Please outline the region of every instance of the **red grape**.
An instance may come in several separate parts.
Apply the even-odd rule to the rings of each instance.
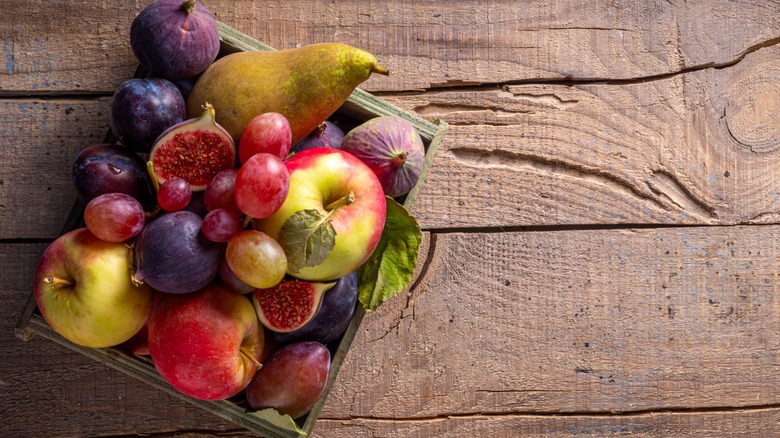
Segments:
[[[285,159],[291,148],[291,144],[292,136],[290,123],[282,114],[274,112],[267,112],[259,115],[253,118],[247,125],[243,133],[239,142],[239,157],[240,163],[244,163],[253,155],[259,153],[268,153],[273,155],[280,159]]]
[[[212,178],[207,187],[204,194],[204,201],[206,209],[209,211],[219,208],[223,208],[231,210],[240,216],[241,212],[236,205],[234,198],[234,187],[238,170],[239,169],[231,168],[220,172]]]
[[[182,178],[178,177],[172,177],[164,182],[160,187],[157,195],[159,204],[162,209],[171,212],[179,211],[185,208],[191,199],[192,193],[190,184]]]
[[[253,218],[266,218],[278,210],[285,201],[289,187],[289,173],[284,163],[276,156],[265,153],[257,153],[244,163],[239,170],[236,179],[234,189],[234,196],[236,204],[243,213]]]
[[[240,224],[238,216],[229,210],[220,208],[210,211],[203,219],[201,230],[205,237],[210,240],[216,242],[226,242],[240,230]]]
[[[139,202],[131,196],[121,193],[105,193],[94,198],[87,204],[84,214],[84,219],[87,227],[93,235],[104,241],[113,242],[122,242],[132,238],[138,234],[144,226],[145,220],[144,210]]]

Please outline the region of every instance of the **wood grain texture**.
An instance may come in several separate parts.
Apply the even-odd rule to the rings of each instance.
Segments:
[[[775,334],[780,326],[780,301],[776,300],[780,249],[772,238],[780,229],[776,226],[725,227],[436,235],[429,261],[416,288],[366,316],[321,415],[323,423],[315,428],[315,436],[433,436],[442,433],[543,433],[546,429],[563,435],[586,431],[686,434],[691,431],[752,432],[756,426],[777,428],[780,342]],[[3,284],[17,285],[3,290],[0,347],[4,391],[15,402],[0,409],[0,420],[16,430],[68,436],[183,430],[239,434],[231,425],[53,344],[38,339],[25,343],[11,336],[13,323],[29,293],[28,280],[43,245],[2,245]],[[41,408],[53,414],[39,419]]]
[[[583,2],[536,0],[519,3],[512,1],[471,1],[435,2],[321,1],[257,2],[249,0],[210,0],[207,5],[217,19],[278,49],[325,41],[345,42],[379,54],[382,62],[394,72],[390,78],[371,79],[364,85],[367,90],[406,90],[519,81],[575,79],[586,80],[647,78],[707,66],[728,65],[757,47],[776,41],[780,25],[775,18],[780,11],[777,1],[708,1],[690,2],[655,0],[626,6],[610,0]],[[133,72],[136,63],[129,46],[129,29],[132,20],[148,2],[105,2],[98,5],[86,0],[51,2],[40,0],[12,0],[4,2],[0,31],[3,55],[0,70],[0,91],[5,94],[111,92]]]
[[[641,412],[701,408],[731,408],[777,404],[780,372],[780,302],[777,298],[780,248],[773,237],[777,226],[742,226],[736,227],[498,233],[438,234],[431,245],[434,253],[423,280],[411,295],[364,318],[365,333],[356,339],[321,417],[336,419],[363,418],[377,420],[446,418],[451,415],[496,415]]]

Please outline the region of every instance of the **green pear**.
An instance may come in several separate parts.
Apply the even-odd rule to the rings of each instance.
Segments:
[[[207,102],[215,108],[217,122],[227,130],[237,143],[250,120],[263,113],[276,112],[286,116],[291,126],[293,145],[312,131],[339,108],[358,85],[368,79],[372,73],[388,74],[387,70],[379,65],[374,55],[360,49],[342,43],[320,43],[279,51],[262,51],[240,52],[227,55],[214,62],[198,79],[188,98],[187,108],[191,118],[200,113]]]

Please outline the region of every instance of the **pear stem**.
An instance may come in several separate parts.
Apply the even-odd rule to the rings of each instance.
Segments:
[[[371,71],[375,73],[381,74],[387,76],[390,74],[389,70],[382,66],[378,64],[375,64],[371,66]]]
[[[52,276],[48,276],[43,279],[43,283],[50,284],[54,284],[68,286],[74,286],[74,283],[68,280]]]
[[[332,202],[325,206],[326,211],[330,212],[342,206],[349,205],[354,202],[355,198],[354,199],[354,194],[351,190],[348,194]]]

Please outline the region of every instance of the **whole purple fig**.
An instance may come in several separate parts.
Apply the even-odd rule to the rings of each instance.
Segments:
[[[345,134],[337,125],[329,121],[324,121],[314,130],[296,144],[292,146],[291,151],[296,153],[306,149],[321,147],[339,149],[344,138]]]
[[[356,127],[347,134],[342,142],[341,149],[352,154],[362,161],[372,169],[377,176],[383,188],[386,195],[393,197],[401,196],[407,193],[417,184],[423,168],[425,151],[421,136],[410,122],[398,116],[384,116],[371,119]]]
[[[208,9],[195,0],[158,0],[145,8],[133,21],[130,30],[131,47],[138,60],[152,75],[174,81],[191,78],[203,72],[217,57],[219,50],[219,37],[216,21]]]
[[[201,232],[202,219],[194,213],[187,211],[179,211],[159,216],[145,226],[136,238],[134,245],[134,262],[136,271],[133,275],[133,281],[137,283],[145,283],[158,291],[171,293],[186,293],[198,290],[209,284],[217,276],[223,247],[206,239]]]

